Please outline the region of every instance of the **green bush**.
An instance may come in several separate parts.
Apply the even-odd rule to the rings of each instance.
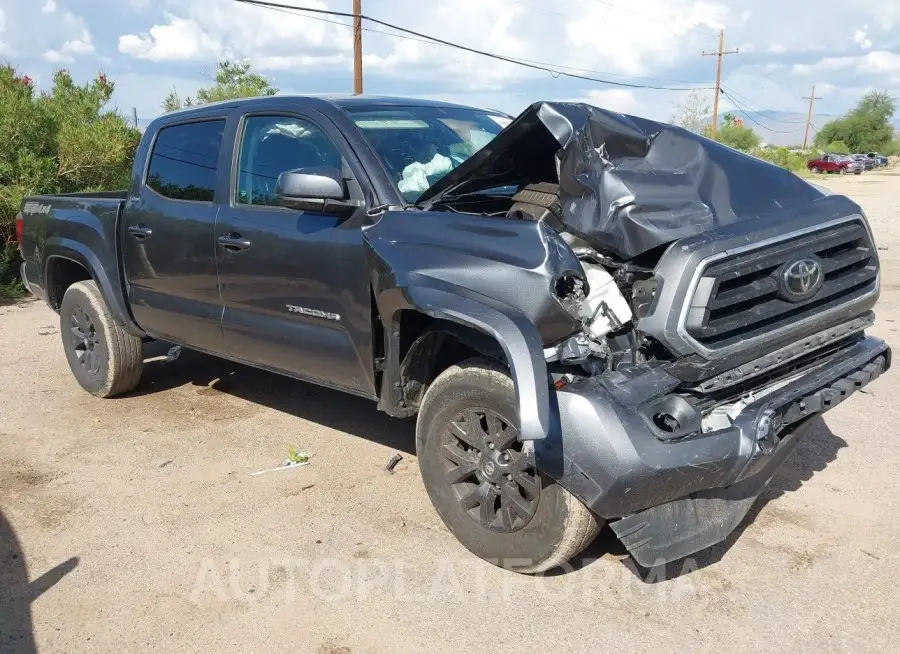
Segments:
[[[726,145],[735,149],[747,151],[757,147],[761,141],[752,129],[743,125],[735,124],[726,124],[719,129],[716,136],[716,140]]]
[[[808,155],[802,152],[794,152],[785,147],[772,147],[768,148],[755,148],[749,151],[751,155],[768,162],[794,172],[805,171],[807,167]]]
[[[17,245],[9,243],[0,250],[0,300],[11,299],[21,297],[25,291],[24,287],[18,275],[19,268],[21,261]]]
[[[117,111],[104,111],[114,92],[114,84],[102,74],[84,85],[76,85],[67,69],[55,72],[51,89],[38,94],[30,78],[9,65],[0,65],[0,252],[0,281],[9,293],[21,288],[12,282],[18,275],[18,253],[16,247],[6,247],[15,237],[15,216],[25,195],[105,190],[127,187],[134,153],[141,134],[129,125]]]

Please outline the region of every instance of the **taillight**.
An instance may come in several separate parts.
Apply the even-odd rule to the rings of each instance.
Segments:
[[[21,254],[23,247],[23,233],[24,229],[23,218],[20,212],[16,216],[16,220],[15,224],[16,230],[16,238],[19,249]]]

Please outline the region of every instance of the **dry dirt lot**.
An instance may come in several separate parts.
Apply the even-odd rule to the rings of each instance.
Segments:
[[[27,302],[0,309],[0,651],[242,651],[338,653],[416,651],[873,651],[896,650],[900,617],[900,501],[898,437],[900,381],[893,371],[827,415],[808,436],[745,523],[728,542],[685,563],[653,571],[637,570],[606,531],[573,572],[537,579],[515,575],[480,562],[461,548],[440,523],[422,488],[412,448],[413,422],[390,421],[369,402],[187,352],[177,363],[151,363],[138,393],[116,400],[96,400],[77,388],[60,349],[57,317],[40,303]],[[821,177],[820,181],[859,200],[872,219],[885,268],[877,334],[900,343],[900,176],[870,173],[858,178]],[[315,453],[310,466],[258,476],[248,474],[279,464],[290,445]],[[397,450],[405,457],[391,476],[382,467]]]

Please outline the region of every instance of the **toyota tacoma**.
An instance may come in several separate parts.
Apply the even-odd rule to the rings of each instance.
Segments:
[[[720,542],[738,525],[814,419],[883,373],[890,365],[889,345],[867,334],[879,292],[879,257],[864,212],[847,197],[826,193],[789,172],[674,126],[576,103],[536,103],[516,117],[438,102],[372,97],[335,98],[278,96],[209,105],[164,115],[148,126],[135,157],[130,188],[122,192],[27,197],[17,223],[26,286],[59,313],[64,354],[79,385],[100,398],[126,393],[140,384],[143,343],[154,338],[368,398],[393,417],[417,417],[416,445],[422,480],[439,516],[464,546],[486,560],[528,574],[560,566],[580,552],[607,522],[641,566],[673,561]]]

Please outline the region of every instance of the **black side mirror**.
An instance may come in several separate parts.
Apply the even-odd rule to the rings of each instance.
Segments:
[[[275,196],[280,205],[288,208],[311,211],[319,211],[342,215],[351,213],[360,203],[350,201],[346,183],[338,169],[330,166],[317,166],[282,172],[276,181]]]

